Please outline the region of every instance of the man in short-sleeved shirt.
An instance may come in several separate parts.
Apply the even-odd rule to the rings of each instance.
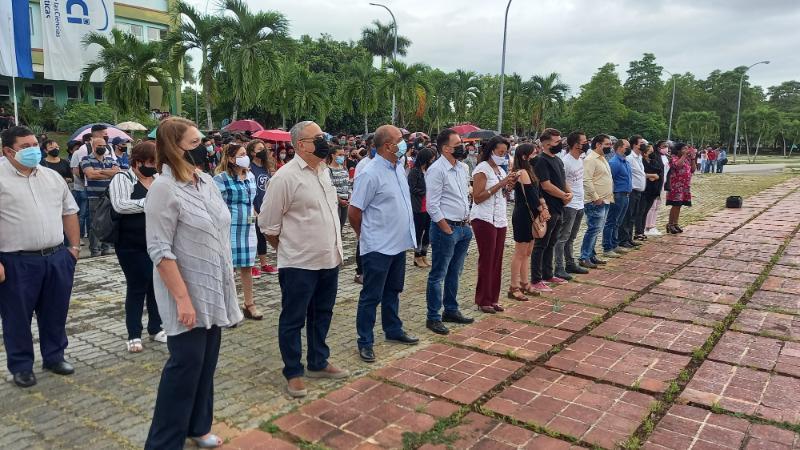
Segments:
[[[105,144],[103,138],[93,138],[91,142],[93,152],[82,159],[80,166],[86,180],[86,193],[88,200],[88,207],[90,211],[90,216],[94,216],[102,196],[107,190],[112,177],[120,171],[119,166],[116,162],[106,155],[108,148]],[[111,248],[108,243],[101,243],[94,230],[90,227],[89,231],[90,249],[92,257],[104,254],[109,254]]]

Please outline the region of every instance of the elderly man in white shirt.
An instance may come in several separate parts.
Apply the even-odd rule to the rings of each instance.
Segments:
[[[37,383],[33,372],[34,354],[30,324],[35,311],[39,332],[39,339],[44,369],[60,375],[71,375],[75,370],[63,357],[68,342],[65,328],[75,269],[80,249],[77,205],[65,181],[57,172],[39,165],[41,154],[36,137],[29,128],[18,126],[2,132],[2,153],[6,157],[0,164],[0,276],[0,311],[8,370],[12,373],[15,385],[29,388]],[[70,247],[64,245],[65,234]]]
[[[632,191],[629,198],[629,204],[622,223],[619,229],[619,246],[630,249],[641,245],[639,240],[643,240],[644,230],[640,229],[636,230],[636,223],[642,222],[637,219],[647,213],[643,209],[644,200],[643,195],[646,185],[646,176],[642,159],[648,144],[646,140],[639,135],[634,135],[629,138],[632,151],[626,158],[631,168],[632,182]],[[634,237],[639,238],[634,241]]]
[[[573,195],[573,199],[564,207],[563,220],[556,242],[554,250],[555,270],[554,276],[570,281],[573,277],[569,274],[585,274],[589,271],[579,266],[573,255],[574,242],[577,236],[582,220],[584,212],[584,171],[583,158],[585,153],[590,147],[587,137],[582,131],[574,131],[567,136],[567,151],[559,155],[564,164],[565,179]]]

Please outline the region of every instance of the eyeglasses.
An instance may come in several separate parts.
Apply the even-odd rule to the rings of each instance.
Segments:
[[[324,139],[324,135],[320,134],[321,135],[312,136],[314,137],[300,139],[299,142],[306,141],[314,141],[318,139]]]

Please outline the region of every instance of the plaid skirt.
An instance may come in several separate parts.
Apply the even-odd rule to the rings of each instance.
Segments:
[[[231,244],[233,267],[238,268],[253,267],[255,263],[257,244],[257,240],[255,224],[231,224]]]

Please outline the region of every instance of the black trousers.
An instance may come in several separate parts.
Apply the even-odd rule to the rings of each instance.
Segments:
[[[561,213],[551,211],[551,217],[547,224],[547,231],[543,238],[535,240],[530,262],[531,278],[531,283],[535,284],[543,280],[553,278],[554,250],[562,221],[562,217]]]
[[[642,215],[642,208],[643,192],[634,190],[630,194],[628,207],[623,220],[619,226],[618,232],[619,240],[619,244],[627,244],[632,245],[633,243],[634,230],[637,226],[638,221],[638,217]],[[644,223],[642,219],[641,229],[636,229],[636,234],[643,234],[643,227]]]
[[[116,255],[125,276],[127,287],[125,305],[126,326],[128,333],[128,340],[141,338],[143,309],[146,305],[148,316],[147,330],[149,335],[154,335],[161,331],[161,320],[155,298],[153,283],[153,269],[152,262],[146,250],[132,249],[117,245]]]
[[[214,374],[217,363],[221,341],[221,329],[215,326],[209,329],[197,328],[168,338],[167,344],[170,354],[162,373],[153,418],[145,446],[145,450],[176,450],[183,449],[187,437],[200,437],[210,432],[213,418],[213,402]]]
[[[415,250],[415,257],[426,256],[430,242],[429,230],[430,228],[431,218],[427,212],[419,212],[413,214],[416,235],[417,247]]]
[[[363,274],[363,270],[362,261],[360,253],[360,242],[357,242],[357,246],[355,254],[356,264],[356,275],[359,276]]]

